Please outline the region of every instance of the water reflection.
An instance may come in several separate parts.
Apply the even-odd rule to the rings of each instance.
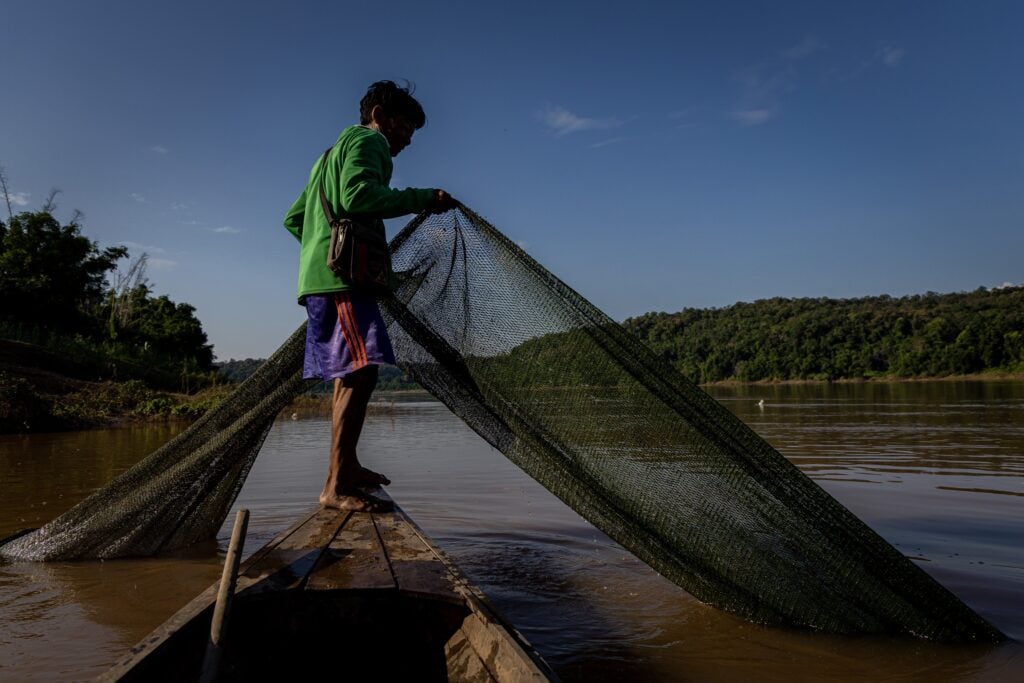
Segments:
[[[135,425],[119,429],[107,429],[79,432],[18,435],[0,435],[0,538],[27,527],[37,527],[59,515],[133,465],[143,454],[153,451],[185,427],[182,423],[150,425]]]

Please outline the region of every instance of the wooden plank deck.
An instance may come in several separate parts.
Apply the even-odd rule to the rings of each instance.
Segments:
[[[319,596],[345,596],[347,606],[364,595],[369,606],[396,602],[451,606],[441,610],[446,616],[430,617],[451,623],[452,615],[458,615],[444,650],[450,681],[541,681],[558,680],[528,642],[497,615],[482,594],[398,507],[390,513],[357,513],[317,508],[244,561],[239,570],[235,603],[252,605],[284,595],[302,605]],[[213,585],[138,644],[100,680],[143,680],[153,661],[168,659],[181,641],[195,642],[201,635],[200,621],[208,627],[219,584]]]

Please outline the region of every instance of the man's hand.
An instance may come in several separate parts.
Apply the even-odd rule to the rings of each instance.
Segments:
[[[432,204],[428,207],[428,211],[433,214],[439,214],[458,207],[460,203],[443,189],[437,189]]]

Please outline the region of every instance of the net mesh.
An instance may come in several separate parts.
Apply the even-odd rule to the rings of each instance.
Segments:
[[[479,216],[464,208],[438,216],[419,215],[392,242],[394,270],[403,273],[395,293],[381,303],[400,366],[497,449],[594,525],[697,598],[760,623],[807,627],[837,633],[905,633],[936,640],[999,640],[999,632],[860,521],[722,406],[655,356],[640,341],[559,280]],[[225,403],[102,490],[45,527],[0,549],[0,554],[27,560],[150,554],[214,535],[223,521],[277,412],[301,389],[304,325]]]
[[[41,561],[151,555],[163,551],[184,547],[215,536],[226,517],[278,413],[305,387],[300,372],[304,351],[305,324],[224,401],[171,440],[67,512],[32,533],[13,540],[0,548],[0,556],[12,559]]]
[[[701,600],[765,624],[802,626],[838,633],[901,632],[938,640],[999,639],[999,632],[859,520],[725,408],[653,354],[638,339],[559,280],[478,215],[465,209],[438,216],[418,216],[392,243],[394,267],[406,276],[384,307],[392,342],[403,369],[500,451],[569,506],[659,572]]]

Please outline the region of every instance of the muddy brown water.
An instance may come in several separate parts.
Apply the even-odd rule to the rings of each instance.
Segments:
[[[710,392],[886,538],[1013,639],[999,646],[954,646],[891,638],[844,638],[756,626],[699,603],[610,541],[479,439],[439,403],[402,401],[369,419],[361,447],[362,459],[392,476],[391,494],[489,596],[567,681],[1024,681],[1024,472],[1024,385],[1018,382],[926,383],[715,387]],[[217,578],[233,513],[216,541],[170,557],[100,562],[0,564],[0,681],[69,680],[92,677]],[[173,435],[177,428],[148,426],[74,433],[0,437],[0,536],[50,520]],[[321,419],[277,422],[237,502],[253,511],[245,554],[255,550],[311,506],[323,480],[328,424]]]

